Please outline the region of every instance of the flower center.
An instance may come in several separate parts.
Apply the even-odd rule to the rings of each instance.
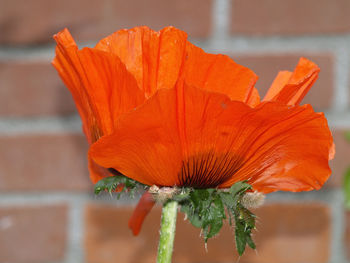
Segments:
[[[244,160],[237,155],[229,152],[220,154],[213,152],[204,153],[191,157],[184,161],[182,167],[181,171],[179,174],[180,182],[180,186],[184,187],[203,188],[215,188],[217,187],[232,177],[237,171],[240,167],[243,161]]]

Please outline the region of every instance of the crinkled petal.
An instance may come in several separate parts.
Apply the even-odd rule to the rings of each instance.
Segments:
[[[147,185],[173,185],[177,184],[177,176],[176,172],[181,164],[181,145],[177,131],[177,124],[172,119],[176,112],[173,96],[168,96],[168,93],[174,94],[174,89],[162,89],[137,109],[121,118],[118,125],[114,133],[108,136],[104,136],[90,147],[89,153],[92,158],[100,165],[107,168],[113,168],[119,171],[126,176]],[[169,117],[170,121],[164,121],[168,119]]]
[[[92,49],[86,48],[79,50],[68,30],[66,29],[54,36],[57,43],[56,52],[56,56],[52,62],[59,73],[62,79],[71,92],[74,99],[83,123],[83,130],[90,144],[99,139],[102,135],[112,133],[115,124],[120,115],[142,104],[145,99],[143,92],[139,89],[135,80],[131,74],[127,71],[123,63],[115,55]],[[96,165],[90,160],[89,164],[91,180],[95,182],[99,179],[110,174]]]
[[[88,158],[88,165],[90,176],[91,181],[95,184],[100,180],[108,176],[112,176],[111,175],[106,168],[102,167],[97,164],[89,157]]]
[[[257,89],[254,87],[251,92],[248,96],[246,100],[247,105],[251,106],[249,107],[254,107],[258,105],[259,103],[260,105],[260,96]]]
[[[170,90],[160,90],[141,107],[121,119],[118,127],[113,134],[102,138],[90,148],[90,156],[103,167],[112,167],[127,176],[148,185],[175,186],[191,186],[196,188],[227,187],[238,181],[249,180],[258,191],[265,192],[284,190],[295,191],[317,189],[326,181],[330,174],[328,160],[332,145],[332,137],[323,115],[314,112],[310,106],[301,106],[290,107],[277,102],[263,103],[255,108],[248,107],[244,102],[231,101],[227,96],[184,85]]]
[[[219,54],[217,55],[206,53],[200,48],[188,42],[186,60],[184,69],[185,79],[186,83],[191,86],[225,94],[232,100],[242,101],[246,102],[250,99],[255,101],[259,95],[255,89],[253,88],[258,78],[256,74],[251,70],[243,66],[236,63],[228,56]],[[250,98],[253,94],[254,98]]]
[[[298,64],[293,73],[286,71],[279,72],[279,73],[264,98],[264,101],[278,101],[290,105],[298,105],[305,96],[316,80],[318,76],[320,69],[316,64],[309,60],[305,58],[301,58]]]
[[[230,180],[222,185],[222,187],[227,187],[233,183],[239,178],[244,178],[251,184],[255,190],[265,193],[281,190],[286,191],[304,191],[318,189],[322,186],[329,177],[331,173],[328,163],[333,151],[333,139],[325,118],[323,114],[314,112],[310,105],[288,107],[282,104],[271,102],[267,102],[258,106],[251,115],[247,115],[242,127],[248,135],[244,147],[244,151],[245,158],[235,176]]]
[[[97,127],[97,121],[95,117],[93,117],[93,111],[89,103],[88,97],[85,91],[81,80],[79,74],[79,69],[75,68],[80,66],[80,62],[77,53],[78,48],[72,37],[67,29],[65,29],[60,32],[54,36],[57,43],[56,51],[56,55],[52,63],[58,72],[61,78],[67,87],[71,92],[73,97],[82,120],[83,126],[83,130],[86,135],[89,142],[92,143],[99,132],[96,127]]]
[[[158,89],[165,88],[173,88],[178,78],[185,56],[185,50],[187,39],[187,33],[173,27],[167,27],[158,32],[154,31],[147,27],[143,26],[127,30],[128,29],[120,30],[109,36],[101,40],[96,46],[96,48],[117,55],[123,62],[136,79],[139,87],[143,90],[148,97],[154,94]]]
[[[66,29],[54,36],[57,43],[56,56],[53,63],[63,80],[72,93],[83,121],[84,129],[91,144],[100,136],[104,134],[110,134],[113,130],[114,124],[120,115],[130,110],[143,103],[144,99],[144,95],[138,88],[135,80],[132,75],[128,72],[122,62],[115,55],[88,48],[79,51],[76,45],[68,30]]]
[[[145,192],[140,199],[132,215],[129,220],[128,225],[129,227],[132,231],[135,236],[138,235],[141,229],[143,223],[146,217],[149,213],[155,204],[154,198],[153,197],[149,192]]]
[[[187,84],[212,91],[222,93],[228,95],[232,100],[247,101],[253,91],[253,87],[257,79],[257,77],[253,71],[236,63],[226,55],[219,55],[209,54],[187,41],[187,34],[173,27],[167,27],[158,32],[154,31],[147,27],[138,27],[128,30],[122,30],[118,31],[99,42],[95,48],[116,54],[126,65],[128,69],[135,77],[139,85],[144,91],[148,97],[154,94],[158,89],[165,88],[173,88],[179,79],[185,80]],[[255,89],[254,96],[255,101],[257,93]]]

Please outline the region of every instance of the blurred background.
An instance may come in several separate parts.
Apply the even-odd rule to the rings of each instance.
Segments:
[[[258,230],[255,235],[258,251],[249,251],[238,261],[244,263],[350,263],[350,212],[345,209],[342,189],[343,177],[350,162],[350,145],[345,136],[350,129],[349,93],[350,51],[350,0],[116,0],[0,0],[0,263],[132,263],[155,262],[161,209],[155,209],[147,219],[139,237],[134,238],[127,227],[127,221],[135,204],[132,200],[94,197],[88,175],[86,159],[87,145],[80,129],[80,121],[69,93],[63,85],[50,63],[54,55],[53,35],[66,26],[81,46],[92,46],[101,38],[121,28],[146,25],[158,30],[167,25],[173,25],[188,32],[190,40],[208,52],[228,54],[238,62],[254,70],[260,77],[257,86],[262,96],[279,70],[293,70],[300,56],[304,56],[316,62],[321,68],[320,78],[303,102],[313,104],[315,109],[326,113],[334,135],[337,151],[335,160],[331,163],[333,174],[322,190],[306,193],[277,193],[269,195],[265,206],[257,210]],[[207,254],[199,232],[179,215],[175,246],[174,263],[215,263],[238,262],[232,230],[226,226],[217,238],[209,241]]]

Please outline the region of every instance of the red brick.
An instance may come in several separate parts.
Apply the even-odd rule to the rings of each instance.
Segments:
[[[67,88],[62,83],[55,69],[51,66],[49,62],[31,61],[26,62],[14,61],[1,61],[0,66],[0,116],[10,117],[14,116],[18,117],[39,115],[43,116],[61,114],[59,115],[70,114],[76,112],[73,100]]]
[[[347,255],[348,260],[350,260],[350,210],[346,210],[348,211],[345,211],[345,219],[346,229],[344,237],[345,246],[345,250],[347,254],[346,257]]]
[[[257,263],[266,263],[270,262],[281,263],[310,262],[309,263],[327,263],[330,255],[330,234],[331,230],[330,223],[330,210],[326,205],[315,203],[307,204],[273,204],[265,206],[257,211],[258,222],[257,226],[258,230],[255,237],[257,248],[257,253],[248,253],[242,257],[242,262]]]
[[[140,25],[146,25],[154,29],[158,30],[166,26],[172,25],[186,31],[190,37],[206,37],[209,35],[211,28],[211,17],[213,0],[176,0],[178,1],[150,0],[146,1],[142,0],[133,0],[129,1],[121,0],[116,0],[112,2],[109,12],[111,19],[109,25],[109,30],[110,32],[122,27],[128,28]]]
[[[66,248],[67,230],[67,207],[64,205],[47,205],[43,206],[30,206],[0,207],[0,262],[23,263],[36,263],[57,262],[63,260]]]
[[[329,255],[329,245],[330,231],[329,212],[327,207],[316,203],[300,205],[294,204],[282,204],[268,205],[258,210],[258,230],[254,237],[258,246],[257,253],[249,248],[245,254],[239,262],[269,262],[282,263],[307,262],[314,263],[327,262]],[[127,222],[132,210],[131,208],[123,208],[107,205],[100,205],[94,204],[87,207],[85,215],[86,221],[85,247],[87,263],[103,263],[112,262],[117,257],[120,262],[131,263],[141,262],[145,263],[154,262],[156,257],[160,216],[160,209],[155,209],[146,220],[139,237],[133,237],[127,226]],[[199,235],[199,230],[183,220],[183,216],[181,213],[178,218],[173,261],[179,263],[190,263],[211,262],[215,263],[236,262],[238,258],[235,248],[233,230],[226,224],[218,237],[208,241],[208,253],[205,252],[203,240]]]
[[[139,262],[148,263],[155,263],[159,236],[158,236],[160,220],[160,209],[154,209],[145,221],[142,231],[138,237],[133,237],[127,226],[127,223],[132,211],[132,208],[121,208],[105,205],[90,205],[86,210],[86,224],[85,245],[86,257],[88,263],[105,263],[113,261],[116,254],[120,262],[127,263],[135,263]],[[237,258],[233,255],[234,241],[230,231],[224,235],[220,239],[226,242],[218,242],[219,239],[210,240],[208,243],[209,253],[205,253],[204,243],[203,240],[199,235],[199,230],[191,226],[188,222],[183,220],[183,215],[178,214],[177,229],[175,242],[174,261],[178,263],[213,262],[230,262]]]
[[[29,2],[25,0],[19,0],[15,1],[9,0],[2,0],[0,18],[0,29],[1,27],[0,43],[5,44],[31,44],[52,41],[52,35],[65,27],[69,27],[75,32],[80,32],[80,34],[90,34],[93,32],[97,33],[103,16],[104,2],[106,1],[84,0],[71,1],[67,0],[57,1],[33,0]]]
[[[265,54],[264,55],[258,54],[247,55],[239,54],[232,56],[235,61],[252,69],[259,77],[256,87],[258,88],[260,95],[263,98],[273,81],[279,71],[286,70],[293,71],[298,62],[299,58],[303,56],[317,63],[321,70],[319,77],[315,84],[311,89],[302,102],[302,104],[310,104],[317,110],[323,110],[327,109],[331,106],[334,88],[333,82],[334,78],[334,61],[332,56],[328,53],[322,54],[310,54]]]
[[[0,136],[0,191],[23,191],[42,190],[46,191],[57,190],[66,190],[75,191],[90,190],[92,184],[90,183],[87,168],[87,144],[82,135],[70,134],[53,134],[49,135],[41,134],[36,135]]]
[[[25,62],[12,61],[0,63],[0,104],[0,115],[7,116],[26,116],[41,115],[68,114],[76,112],[73,100],[68,90],[62,83],[53,67],[47,62]],[[318,109],[325,109],[330,107],[333,91],[333,59],[329,54],[308,56],[307,54],[255,55],[239,55],[233,57],[237,62],[254,70],[259,76],[257,87],[262,95],[265,94],[268,88],[279,70],[293,70],[298,61],[299,57],[304,55],[318,63],[321,69],[320,77],[305,99],[304,103],[310,103]]]
[[[232,8],[231,31],[232,34],[270,35],[276,34],[285,35],[310,34],[330,34],[341,33],[350,31],[350,20],[347,18],[350,11],[350,2],[347,0],[335,0],[331,1],[327,0],[286,0],[282,1],[278,0],[233,0]]]
[[[326,184],[326,186],[335,187],[341,187],[343,183],[343,178],[345,173],[348,168],[350,168],[350,162],[349,158],[350,152],[350,143],[345,137],[345,133],[350,131],[340,129],[336,129],[334,130],[333,131],[333,136],[336,150],[335,159],[330,162],[330,166],[332,170],[332,174],[329,180]]]
[[[5,44],[17,44],[22,45],[29,44],[42,43],[50,41],[53,34],[67,26],[75,36],[80,40],[95,40],[107,35],[123,27],[131,27],[139,25],[147,25],[158,29],[167,25],[173,25],[181,28],[187,31],[191,36],[200,37],[207,36],[210,32],[210,28],[212,0],[181,0],[175,1],[153,0],[146,1],[142,0],[128,0],[130,1],[118,0],[114,1],[106,0],[97,1],[93,0],[77,0],[73,1],[67,0],[55,1],[37,0],[33,0],[29,3],[25,0],[18,0],[15,2],[11,0],[3,0],[1,4],[0,23],[1,34],[0,37],[0,43]]]

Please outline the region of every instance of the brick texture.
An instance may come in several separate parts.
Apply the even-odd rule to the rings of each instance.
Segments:
[[[45,56],[48,50],[53,58],[55,45],[52,36],[66,26],[79,44],[92,46],[100,39],[120,29],[145,25],[157,30],[169,25],[175,26],[187,32],[190,38],[198,40],[199,45],[220,52],[220,47],[228,47],[232,41],[239,45],[254,38],[254,44],[275,41],[276,50],[265,51],[264,47],[250,46],[249,52],[235,54],[237,44],[226,50],[235,61],[254,70],[260,78],[256,86],[263,97],[279,70],[293,70],[300,56],[304,56],[316,62],[321,68],[320,77],[302,103],[310,103],[316,111],[333,112],[337,102],[335,79],[348,80],[343,74],[349,73],[349,57],[336,58],[340,52],[329,47],[340,47],[349,54],[350,12],[350,0],[125,0],[0,0],[0,195],[2,199],[0,207],[0,263],[28,263],[69,262],[71,256],[70,252],[84,253],[83,257],[78,256],[74,263],[146,263],[155,262],[160,222],[160,206],[152,211],[138,237],[133,237],[127,225],[132,209],[128,202],[90,200],[88,193],[92,194],[93,185],[90,181],[87,164],[87,144],[82,134],[59,129],[45,118],[56,120],[77,113],[72,97]],[[299,195],[287,195],[286,203],[269,203],[256,211],[258,222],[254,237],[257,244],[257,251],[248,249],[243,257],[239,258],[235,250],[233,229],[225,225],[219,236],[209,241],[207,254],[199,231],[183,219],[183,214],[179,215],[178,220],[173,263],[225,263],[229,262],[252,263],[329,263],[330,253],[345,262],[341,257],[346,253],[350,261],[350,213],[331,209],[326,205],[315,202],[302,202]],[[325,185],[327,191],[339,192],[345,171],[350,165],[350,145],[343,136],[350,129],[348,120],[333,128],[336,151],[335,159],[331,163],[333,174]],[[86,204],[83,215],[63,202],[59,204],[51,198],[53,193],[62,197],[67,192],[71,201]],[[1,129],[7,119],[14,120],[21,125],[14,127],[13,135]],[[20,130],[31,119],[38,120],[45,130],[31,129]],[[332,231],[344,233],[344,244],[331,243]],[[71,221],[83,223],[84,233],[77,227],[69,233]],[[293,42],[294,50],[279,45],[281,38]],[[329,206],[341,201],[338,195],[331,194],[327,202]],[[350,114],[349,101],[342,109],[341,116]],[[82,237],[84,248],[78,243],[70,237]],[[305,49],[305,42],[315,45],[315,50]],[[314,192],[312,198],[322,198],[322,192]],[[30,202],[25,201],[27,196],[33,197]],[[345,220],[338,220],[345,215]]]
[[[310,0],[306,1],[302,0],[232,0],[231,33],[236,34],[269,35],[275,34],[286,35],[311,34],[332,34],[350,32],[350,20],[347,18],[350,11],[350,2],[347,0]]]
[[[109,11],[109,14],[111,18],[111,23],[109,23],[109,32],[111,32],[122,27],[128,28],[140,25],[146,25],[156,30],[171,25],[186,31],[191,37],[198,37],[202,38],[208,36],[211,30],[211,17],[213,2],[213,0],[179,0],[175,1],[167,0],[150,0],[146,1],[142,0],[131,0],[127,1],[123,0],[111,1],[111,7]]]
[[[0,62],[0,96],[0,116],[22,117],[33,116],[65,115],[75,113],[76,111],[73,100],[68,90],[63,84],[54,68],[47,62],[33,61],[35,62],[5,61]],[[318,110],[328,109],[331,105],[333,92],[333,57],[327,54],[321,55],[294,54],[268,55],[242,55],[238,54],[232,56],[237,62],[250,68],[256,72],[259,76],[257,87],[263,97],[279,70],[293,70],[300,56],[305,56],[314,61],[320,66],[321,70],[320,76],[316,83],[303,101],[305,103],[310,103]]]
[[[341,129],[334,129],[333,132],[333,136],[336,149],[335,159],[330,162],[330,166],[332,170],[332,174],[329,180],[326,184],[327,186],[334,187],[341,187],[343,182],[343,177],[347,169],[350,168],[350,162],[349,158],[350,152],[350,143],[345,137],[345,133],[350,131],[349,130]]]
[[[330,228],[329,209],[324,205],[312,203],[303,205],[291,204],[275,204],[267,205],[257,211],[258,221],[258,230],[254,236],[258,248],[257,253],[249,248],[246,253],[239,262],[253,263],[257,262],[293,263],[297,262],[326,263],[329,256]],[[113,206],[92,204],[87,207],[85,215],[86,219],[85,248],[87,263],[103,263],[112,262],[117,255],[120,262],[130,263],[145,262],[155,262],[157,247],[160,216],[160,209],[155,209],[146,220],[139,237],[134,238],[127,226],[127,222],[132,210],[128,208],[120,208]],[[199,263],[210,262],[215,263],[236,262],[239,256],[235,253],[233,232],[227,224],[218,237],[208,241],[208,253],[205,252],[203,241],[200,237],[198,229],[191,226],[188,222],[183,220],[183,215],[179,214],[178,218],[173,261],[177,263]]]
[[[53,42],[52,35],[65,27],[69,27],[75,32],[80,32],[80,34],[93,36],[97,34],[103,15],[104,6],[103,1],[85,0],[71,1],[67,0],[57,1],[33,0],[29,2],[25,0],[17,0],[15,5],[12,0],[1,0],[0,24],[1,32],[0,39],[0,43],[5,44],[15,44],[19,45],[40,43],[44,43],[49,41]]]
[[[238,54],[231,56],[235,61],[253,70],[259,77],[259,79],[256,85],[262,98],[263,98],[273,81],[279,71],[286,70],[293,71],[298,62],[299,58],[303,56],[315,62],[320,67],[321,71],[318,79],[315,84],[311,89],[302,102],[302,104],[311,104],[315,110],[326,110],[331,106],[334,88],[334,58],[329,54],[320,54],[316,55],[302,54],[272,54],[256,55],[258,54],[246,55]]]
[[[0,207],[0,262],[23,263],[36,263],[59,262],[64,259],[64,253],[66,248],[67,212],[67,207],[64,205],[45,205],[43,206],[26,206]]]
[[[70,134],[63,134],[39,135],[7,136],[0,136],[0,191],[20,191],[40,190],[44,191],[59,190],[67,190],[76,191],[89,190],[93,186],[89,181],[86,158],[87,154],[87,146],[85,140],[82,135]]]
[[[346,253],[348,260],[350,260],[350,210],[346,210],[348,211],[345,211],[345,216],[346,230],[344,234],[344,245]]]
[[[56,71],[49,62],[35,61],[22,62],[20,61],[1,61],[0,66],[0,116],[13,117],[19,117],[56,115],[61,115],[70,114],[76,112],[73,100],[67,88],[65,88]]]
[[[258,226],[258,231],[255,237],[257,248],[257,253],[250,253],[243,256],[244,260],[241,262],[258,263],[268,263],[272,262],[279,263],[293,263],[297,262],[320,263],[324,263],[328,262],[330,251],[330,236],[331,230],[330,223],[330,211],[328,207],[322,204],[314,203],[300,205],[298,204],[291,204],[287,205],[277,204],[268,205],[257,211],[257,216],[259,221]]]
[[[206,37],[210,32],[212,0],[181,0],[175,1],[153,0],[146,1],[142,0],[131,0],[127,1],[121,0],[103,0],[99,1],[91,0],[77,0],[73,1],[67,0],[57,1],[33,0],[29,2],[25,0],[17,0],[15,5],[11,0],[2,0],[1,4],[0,21],[0,44],[15,44],[19,45],[52,42],[51,36],[65,27],[69,28],[74,36],[81,40],[95,40],[107,35],[123,27],[132,27],[140,25],[147,25],[159,29],[164,26],[173,25],[185,30],[193,37]]]

